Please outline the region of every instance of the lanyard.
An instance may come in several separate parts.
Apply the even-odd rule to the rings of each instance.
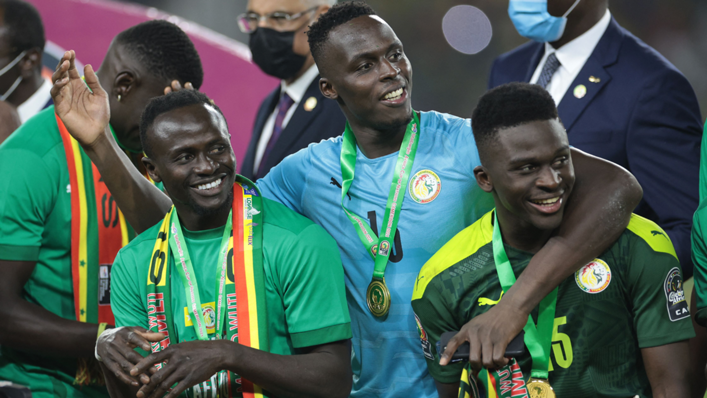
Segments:
[[[367,292],[367,300],[370,311],[376,316],[384,316],[388,312],[390,304],[390,294],[384,279],[386,269],[400,213],[410,174],[414,161],[419,139],[419,115],[413,111],[413,117],[407,127],[399,152],[385,210],[381,233],[377,238],[368,224],[360,217],[348,210],[345,205],[345,200],[354,178],[356,159],[356,139],[347,121],[343,139],[340,161],[342,176],[342,191],[341,206],[356,230],[358,235],[374,262],[374,269],[372,281]]]
[[[532,361],[531,378],[548,379],[549,360],[558,288],[556,288],[540,302],[539,309],[537,327],[533,321],[532,316],[528,316],[527,324],[524,328],[525,334],[525,343],[531,355]],[[494,225],[492,241],[494,259],[500,283],[504,292],[507,292],[516,280],[513,270],[505,250],[496,211],[494,209]]]
[[[198,284],[186,243],[183,237],[181,225],[174,206],[172,212],[169,239],[169,246],[176,263],[176,268],[182,281],[187,299],[190,316],[193,320],[193,325],[199,340],[209,340],[208,336],[199,293]],[[225,288],[228,259],[227,254],[232,235],[232,211],[231,211],[224,229],[219,251],[220,273],[216,280],[216,290],[217,294],[216,307],[216,338],[222,338],[223,323],[225,308]]]

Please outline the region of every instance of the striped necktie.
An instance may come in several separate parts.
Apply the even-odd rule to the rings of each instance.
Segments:
[[[552,79],[553,76],[561,64],[553,51],[547,58],[540,74],[537,84],[545,89]]]

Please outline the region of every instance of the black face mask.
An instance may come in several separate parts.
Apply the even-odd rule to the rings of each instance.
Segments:
[[[267,74],[282,79],[287,79],[292,77],[301,69],[304,64],[306,57],[293,52],[294,31],[281,32],[268,28],[259,28],[250,35],[249,46],[251,51],[253,60],[260,69]]]

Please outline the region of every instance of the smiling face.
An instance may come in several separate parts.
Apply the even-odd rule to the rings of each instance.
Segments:
[[[232,200],[232,189],[235,179],[236,159],[230,144],[230,138],[225,121],[219,112],[212,107],[202,104],[194,104],[169,111],[157,116],[148,131],[149,145],[152,149],[149,159],[144,160],[149,173],[155,181],[162,181],[181,217],[198,217],[227,214]]]
[[[330,32],[321,57],[317,60],[321,75],[320,88],[325,97],[338,100],[350,124],[382,131],[391,130],[408,124],[412,117],[411,97],[412,83],[412,68],[403,50],[403,46],[390,26],[377,16],[371,15],[356,18],[336,28]]]
[[[547,231],[555,230],[561,223],[565,206],[574,184],[574,174],[567,135],[564,128],[558,119],[551,119],[524,123],[514,127],[499,130],[493,140],[483,145],[483,166],[477,167],[475,173],[479,184],[486,192],[493,192],[499,214],[517,231],[532,229]]]

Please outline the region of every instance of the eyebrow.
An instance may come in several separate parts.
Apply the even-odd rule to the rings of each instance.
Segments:
[[[517,164],[530,163],[534,162],[538,159],[531,157],[521,157],[517,158],[513,158],[508,162],[512,164]],[[561,152],[563,152],[571,148],[570,147],[569,145],[565,145],[561,147],[555,152],[555,155],[557,155]]]
[[[372,51],[367,51],[359,53],[352,57],[352,62],[354,62],[360,59],[364,58],[375,58],[376,56],[376,51],[374,50]],[[388,53],[392,48],[397,47],[402,47],[402,42],[399,40],[395,40],[394,42],[389,45],[385,52],[386,53]]]

